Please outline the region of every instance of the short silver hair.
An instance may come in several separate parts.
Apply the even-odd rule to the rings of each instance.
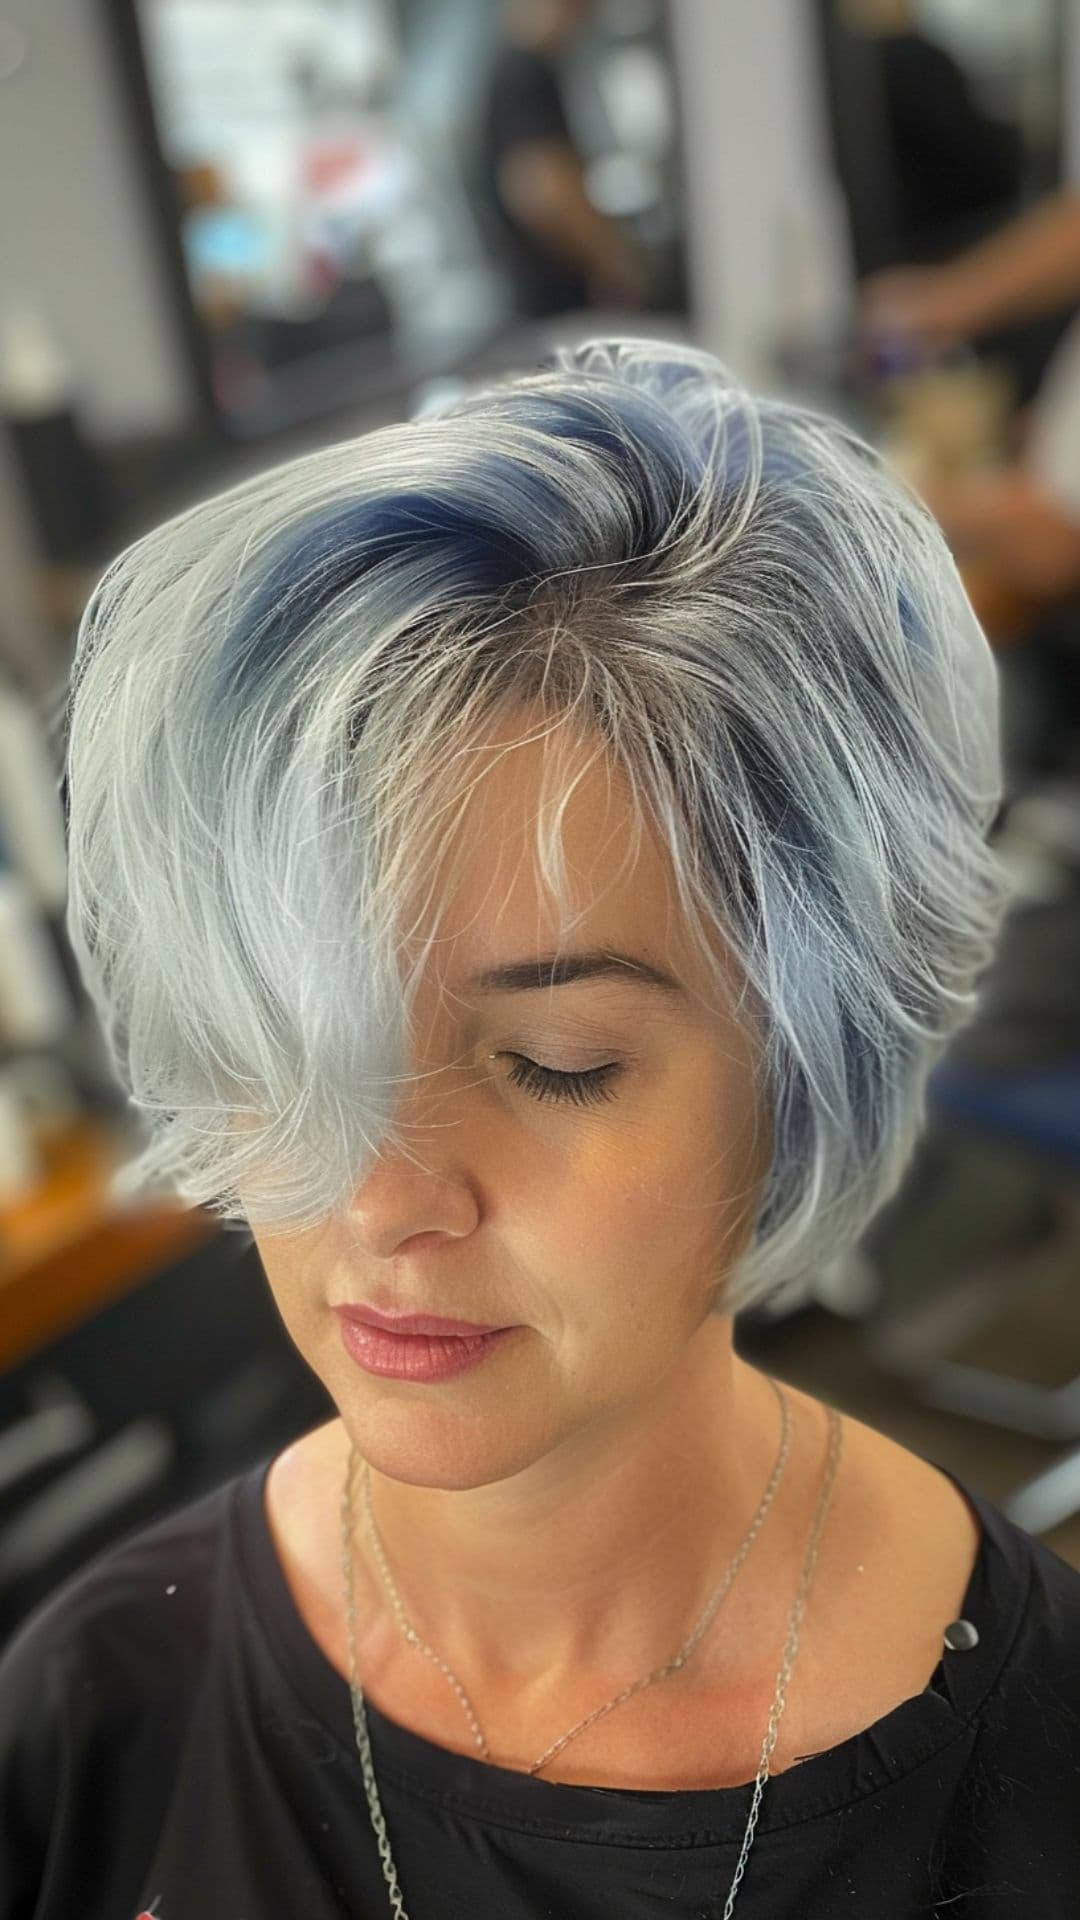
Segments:
[[[394,1090],[409,1083],[413,1001],[444,903],[428,898],[431,931],[406,969],[403,904],[453,835],[491,724],[533,710],[545,758],[536,865],[568,925],[559,808],[573,751],[608,756],[626,775],[637,821],[659,829],[688,927],[715,971],[718,1005],[731,1003],[717,948],[737,965],[774,1147],[749,1238],[724,1295],[725,1311],[752,1304],[841,1256],[898,1186],[924,1118],[926,1076],[951,1035],[971,1018],[1011,890],[988,834],[1001,802],[997,668],[937,524],[847,426],[781,399],[751,395],[705,351],[627,337],[562,349],[542,369],[470,394],[442,413],[380,429],[277,466],[143,534],[108,567],[84,613],[65,695],[70,940],[121,1084],[150,1130],[125,1185],[180,1195],[231,1225],[295,1231],[344,1208],[394,1129]]]

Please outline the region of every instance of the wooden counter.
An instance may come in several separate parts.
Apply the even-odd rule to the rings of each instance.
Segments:
[[[0,1371],[8,1370],[203,1243],[212,1241],[221,1231],[218,1221],[204,1210],[158,1201],[141,1201],[122,1207],[108,1197],[108,1182],[126,1149],[99,1121],[83,1119],[41,1140],[43,1172],[40,1182],[13,1201],[0,1202]]]

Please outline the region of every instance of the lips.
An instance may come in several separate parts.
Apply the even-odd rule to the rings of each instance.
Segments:
[[[473,1323],[439,1316],[420,1314],[392,1316],[367,1307],[340,1306],[335,1309],[340,1317],[355,1324],[373,1327],[399,1336],[418,1335],[471,1338],[503,1330],[499,1325]]]

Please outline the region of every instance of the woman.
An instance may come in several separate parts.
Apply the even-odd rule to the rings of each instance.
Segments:
[[[142,538],[113,565],[87,610],[69,686],[70,932],[127,1087],[154,1124],[132,1182],[169,1187],[252,1234],[285,1325],[339,1412],[271,1460],[106,1552],[33,1615],[0,1660],[5,1920],[185,1916],[574,1916],[908,1914],[1076,1910],[1080,1576],[945,1471],[735,1356],[732,1314],[850,1245],[899,1181],[917,1135],[927,1069],[971,1011],[1008,895],[986,833],[999,799],[995,668],[934,523],[845,429],[789,405],[752,398],[707,354],[627,339],[561,352],[552,368],[264,474]],[[467,1328],[376,1330],[399,1316],[450,1317]]]

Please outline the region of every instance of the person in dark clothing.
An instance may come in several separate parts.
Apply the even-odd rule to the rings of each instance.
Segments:
[[[995,647],[1006,657],[1005,689],[1021,717],[1016,739],[1024,742],[1018,782],[1055,765],[1077,770],[1080,753],[1080,386],[1080,193],[1068,186],[1027,209],[998,231],[941,264],[915,264],[874,274],[860,288],[859,323],[869,353],[882,341],[929,360],[963,343],[987,338],[992,330],[1058,311],[1073,312],[1031,404],[1018,419],[1016,458],[953,473],[934,474],[920,489],[953,546],[969,593]]]
[[[975,97],[965,72],[949,49],[920,30],[911,0],[839,0],[839,18],[849,29],[874,41],[880,63],[881,95],[894,201],[891,218],[896,259],[905,262],[935,259],[971,241],[1013,212],[1022,184],[1024,145],[1020,129],[988,113]]]
[[[1023,143],[1018,129],[985,113],[974,100],[967,79],[950,52],[924,35],[909,32],[886,36],[881,44],[888,129],[894,160],[899,240],[906,260],[940,257],[1006,215],[1015,206],[1022,181]]]
[[[647,298],[648,284],[643,262],[617,225],[592,204],[585,190],[583,162],[573,140],[562,96],[560,64],[592,12],[590,0],[516,0],[507,8],[480,115],[479,191],[481,216],[496,257],[508,274],[517,311],[524,317],[538,318],[591,305],[641,307]]]

